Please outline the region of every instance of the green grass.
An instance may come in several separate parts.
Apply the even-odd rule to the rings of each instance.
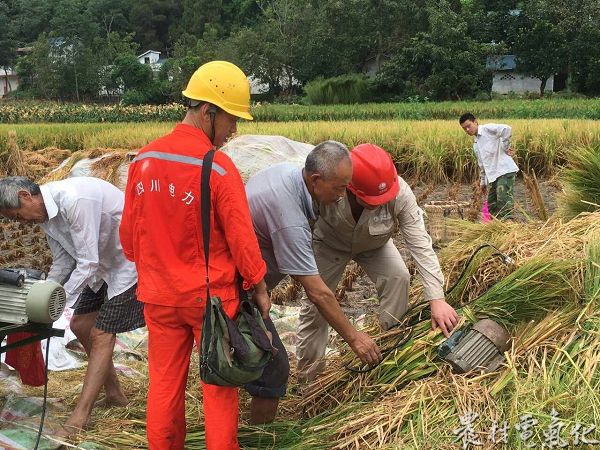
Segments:
[[[571,218],[583,212],[592,212],[600,207],[600,143],[596,143],[595,145],[587,147],[578,147],[569,155],[567,168],[562,175],[565,186],[565,192],[560,201],[560,208],[566,217]]]

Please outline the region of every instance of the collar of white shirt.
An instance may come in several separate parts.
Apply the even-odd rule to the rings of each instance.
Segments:
[[[40,185],[40,189],[45,206],[49,220],[55,217],[58,213],[58,207],[55,202],[53,198],[49,188],[45,185],[41,186]]]

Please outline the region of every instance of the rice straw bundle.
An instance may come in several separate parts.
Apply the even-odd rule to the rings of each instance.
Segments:
[[[9,131],[8,134],[6,146],[6,150],[0,155],[0,160],[3,171],[5,175],[14,176],[28,176],[28,168],[25,162],[23,153],[19,147],[17,140],[17,136],[15,131]]]
[[[599,214],[585,216],[565,224],[560,221],[541,225],[531,224],[526,226],[495,221],[488,225],[468,224],[464,235],[449,247],[453,247],[451,267],[455,269],[469,257],[472,251],[484,240],[494,243],[502,250],[518,236],[522,237],[511,254],[515,259],[516,268],[507,274],[508,267],[489,263],[474,267],[463,288],[475,291],[453,297],[455,304],[460,305],[467,301],[473,301],[459,312],[471,321],[481,317],[490,317],[512,330],[526,321],[537,320],[560,307],[577,305],[583,270],[582,260],[586,238],[590,229],[600,229]],[[347,364],[355,364],[353,355],[347,350],[315,384],[313,388],[303,399],[301,404],[309,414],[316,414],[341,403],[369,400],[399,389],[407,383],[432,374],[438,369],[435,359],[435,350],[444,338],[440,333],[431,332],[429,321],[424,321],[415,327],[410,340],[404,345],[390,353],[381,365],[368,373],[357,375],[346,370],[343,366]],[[393,347],[403,334],[403,330],[394,330],[375,337],[382,349]],[[411,311],[407,319],[409,323],[421,314],[423,308]],[[472,289],[473,281],[487,277],[482,284],[486,287]],[[470,228],[480,230],[478,239],[468,239],[472,234]],[[370,329],[370,333],[375,335],[375,329]]]

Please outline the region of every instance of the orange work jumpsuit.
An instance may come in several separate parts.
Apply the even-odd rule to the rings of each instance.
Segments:
[[[147,410],[147,436],[150,450],[183,449],[186,431],[184,399],[190,356],[194,340],[199,341],[206,301],[205,266],[200,211],[200,178],[203,156],[212,146],[210,140],[200,129],[179,123],[171,133],[145,146],[137,155],[130,167],[120,230],[121,243],[126,257],[135,262],[138,273],[137,299],[145,303],[145,318],[149,333],[148,352],[150,381]],[[234,317],[239,306],[236,272],[240,272],[247,290],[264,278],[266,270],[254,232],[243,184],[237,168],[226,154],[216,151],[210,178],[211,192],[211,230],[209,267],[211,295],[219,296],[228,315]],[[238,388],[202,384],[207,448],[211,450],[237,449],[238,403]]]

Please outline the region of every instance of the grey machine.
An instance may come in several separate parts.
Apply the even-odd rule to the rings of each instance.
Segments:
[[[510,348],[510,335],[502,326],[490,319],[482,319],[463,330],[457,331],[438,348],[438,355],[452,366],[454,372],[465,373],[474,370],[493,371],[500,367],[504,360],[503,354]]]
[[[19,324],[33,323],[50,324],[57,320],[62,314],[65,308],[66,298],[64,288],[58,283],[45,279],[45,272],[29,269],[0,269],[0,322],[4,323]]]

